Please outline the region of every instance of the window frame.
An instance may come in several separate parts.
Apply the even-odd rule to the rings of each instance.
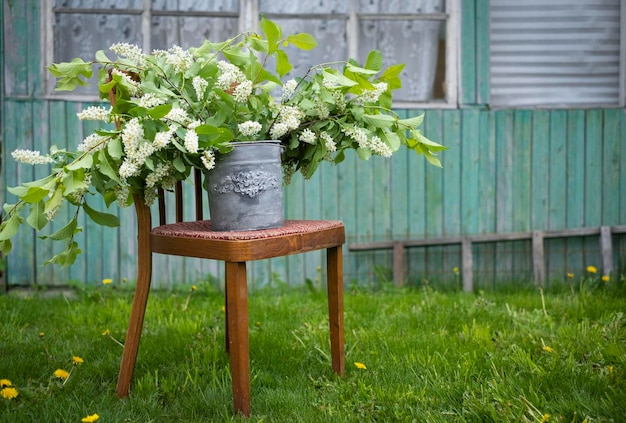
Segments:
[[[530,106],[523,104],[497,104],[492,102],[491,88],[489,91],[489,104],[491,108],[496,109],[563,109],[578,108],[582,109],[603,108],[621,108],[626,107],[626,0],[620,0],[620,18],[619,51],[618,55],[619,67],[618,73],[617,102],[613,103],[578,103],[564,102],[558,105],[552,104],[537,104]],[[491,87],[491,70],[487,76],[489,85]]]
[[[151,0],[143,0],[143,9],[105,9],[55,8],[52,0],[41,0],[41,14],[42,40],[41,44],[42,72],[42,92],[45,99],[76,101],[98,101],[98,96],[54,91],[55,80],[45,67],[54,62],[54,26],[56,13],[66,13],[79,12],[93,14],[126,14],[141,15],[142,50],[151,52],[151,20],[154,15],[172,16],[238,17],[239,31],[258,31],[259,13],[259,0],[239,0],[239,13],[223,12],[171,11],[153,11]],[[409,101],[394,101],[394,108],[418,108],[451,109],[458,108],[459,54],[459,8],[460,0],[444,0],[446,13],[405,15],[391,14],[378,15],[357,12],[358,0],[348,0],[348,13],[346,20],[346,30],[348,41],[348,57],[356,57],[358,49],[358,41],[359,19],[376,20],[406,20],[408,15],[413,20],[442,20],[445,24],[446,43],[445,54],[445,99],[433,99],[427,102]],[[329,17],[329,14],[288,14],[266,13],[267,18]]]

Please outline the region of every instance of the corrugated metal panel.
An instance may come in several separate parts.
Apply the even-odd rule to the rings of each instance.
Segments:
[[[490,15],[490,94],[491,104],[497,106],[530,106],[539,105],[562,106],[591,105],[617,105],[619,101],[620,57],[620,9],[626,2],[622,0],[531,0],[521,2],[517,0],[492,0]]]

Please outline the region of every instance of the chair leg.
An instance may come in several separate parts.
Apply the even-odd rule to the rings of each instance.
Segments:
[[[338,375],[343,376],[345,372],[344,330],[343,295],[343,270],[342,245],[327,249],[327,274],[328,280],[327,284],[329,313],[332,367]]]
[[[226,269],[225,273],[226,285],[227,338],[230,357],[233,397],[235,413],[240,413],[246,416],[250,416],[250,376],[249,353],[248,315],[247,292],[246,262],[226,262]]]
[[[137,281],[124,348],[116,389],[116,395],[120,398],[128,396],[134,371],[149,292],[150,288],[152,268],[152,256],[150,244],[150,209],[136,196],[135,201],[138,222]]]
[[[129,323],[118,379],[116,391],[116,395],[121,398],[128,395],[136,361],[141,333],[145,314],[150,287],[151,275],[151,254],[148,252],[148,257],[138,260],[139,268],[136,287],[131,311]],[[147,261],[144,266],[140,265],[142,261]]]

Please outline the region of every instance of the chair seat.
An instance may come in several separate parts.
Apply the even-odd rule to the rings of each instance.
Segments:
[[[210,219],[201,221],[182,222],[164,225],[153,228],[151,232],[152,251],[157,253],[195,257],[228,261],[249,261],[282,256],[327,248],[340,245],[345,242],[344,224],[337,220],[287,220],[283,227],[259,230],[235,231],[212,231]]]
[[[322,231],[329,229],[343,227],[343,222],[336,220],[286,220],[284,226],[276,228],[258,230],[236,231],[212,231],[211,220],[199,220],[201,221],[181,222],[159,226],[151,230],[153,234],[172,237],[201,238],[215,240],[250,240]]]

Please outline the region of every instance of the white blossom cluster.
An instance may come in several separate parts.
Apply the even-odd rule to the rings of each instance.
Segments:
[[[49,155],[42,156],[40,151],[36,151],[24,149],[15,149],[11,154],[14,160],[21,163],[34,165],[39,164],[47,164],[55,162]]]
[[[107,145],[110,138],[109,136],[104,136],[96,133],[92,133],[83,140],[77,147],[77,151],[88,152],[90,153],[104,149]]]
[[[198,145],[199,138],[198,135],[195,131],[195,129],[190,127],[187,131],[184,138],[184,146],[186,150],[190,153],[194,154],[198,152],[199,143]]]
[[[238,129],[242,136],[255,136],[261,131],[262,127],[261,123],[253,121],[248,121],[238,124]]]
[[[181,48],[180,46],[175,45],[169,49],[167,54],[166,63],[173,65],[174,69],[178,72],[185,72],[190,68],[193,63],[193,56],[188,51]]]
[[[330,112],[325,102],[316,102],[315,106],[315,110],[319,118],[319,119],[324,120],[328,118],[330,113]]]
[[[336,151],[336,144],[334,140],[327,132],[324,131],[320,133],[320,139],[324,142],[327,152],[331,153]]]
[[[121,136],[126,156],[119,170],[119,177],[123,180],[139,174],[143,165],[148,157],[154,152],[154,148],[152,144],[144,139],[144,131],[140,121],[136,118],[132,118],[126,125],[122,132]]]
[[[204,166],[207,170],[212,170],[215,166],[215,156],[213,152],[208,150],[205,150],[201,156],[201,160]]]
[[[130,94],[133,95],[137,95],[140,91],[140,84],[135,81],[127,74],[123,72],[116,68],[113,68],[112,73],[112,74],[120,76],[126,84]]]
[[[111,45],[109,49],[121,57],[124,57],[132,61],[139,66],[145,65],[145,56],[140,48],[136,45],[131,44],[123,42]]]
[[[55,218],[59,211],[61,207],[61,204],[59,204],[52,209],[45,212],[46,217],[47,221],[51,221]]]
[[[299,140],[301,141],[310,144],[315,144],[316,142],[316,138],[317,138],[314,132],[308,128],[306,128],[300,133]]]
[[[158,163],[155,168],[154,171],[147,175],[145,182],[147,188],[152,188],[158,185],[157,184],[170,175],[172,169],[171,165],[162,163]]]
[[[107,108],[100,106],[91,106],[86,109],[76,114],[80,120],[84,120],[99,121],[110,122],[110,116],[111,108]]]
[[[187,113],[184,109],[177,107],[173,107],[163,119],[171,121],[177,123],[181,125],[185,125],[189,123],[190,119]]]
[[[140,97],[137,102],[139,106],[149,109],[165,103],[165,100],[153,94],[149,93],[146,93]]]
[[[233,92],[233,96],[237,102],[241,103],[245,103],[249,97],[252,93],[253,87],[252,81],[246,79],[238,84],[235,88]]]
[[[381,83],[374,84],[374,90],[364,90],[359,98],[362,102],[369,103],[377,102],[379,98],[383,93],[387,91],[388,87],[388,84],[384,82],[379,82]]]
[[[370,143],[369,147],[372,152],[378,155],[385,157],[391,157],[393,153],[389,146],[382,141],[378,136],[374,136],[370,139]]]
[[[331,91],[333,98],[334,98],[336,107],[339,112],[343,112],[344,111],[346,106],[346,102],[344,94],[339,90],[333,90]]]
[[[276,120],[270,130],[270,136],[274,139],[279,139],[284,135],[290,131],[297,129],[305,115],[297,106],[281,105]]]
[[[208,86],[208,81],[207,81],[203,78],[199,76],[195,76],[192,80],[192,85],[195,91],[196,95],[196,96],[199,101],[203,99],[205,91]]]
[[[236,89],[236,87],[242,83],[250,82],[250,92],[252,87],[250,81],[248,81],[244,73],[238,68],[234,65],[228,62],[224,61],[219,61],[217,65],[219,74],[218,79],[215,85],[216,87],[229,92]]]
[[[291,98],[294,93],[297,86],[298,85],[296,80],[295,79],[291,79],[284,84],[282,88],[281,100],[282,102],[286,102]]]
[[[128,199],[130,194],[129,187],[126,185],[118,185],[115,187],[116,201],[117,205],[120,207],[124,207],[128,206]]]
[[[166,147],[170,142],[173,135],[176,129],[174,126],[170,125],[168,131],[158,132],[155,136],[153,144],[155,151],[159,151]]]
[[[369,149],[373,153],[385,157],[391,157],[392,151],[387,144],[386,144],[377,136],[373,136],[369,138],[365,130],[361,128],[353,127],[347,129],[343,129],[343,132],[348,136],[355,140],[358,144],[360,148]]]

